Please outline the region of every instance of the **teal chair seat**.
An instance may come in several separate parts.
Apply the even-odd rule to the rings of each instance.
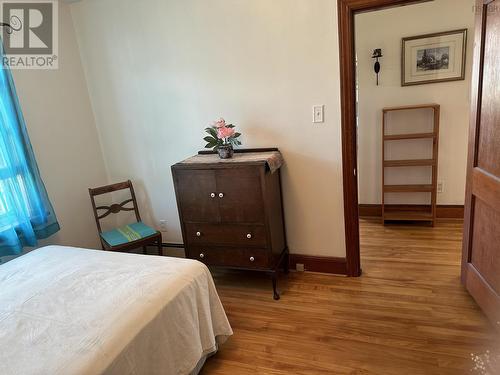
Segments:
[[[146,238],[147,237],[157,234],[157,231],[152,228],[141,222],[129,224],[119,228],[104,232],[100,234],[103,240],[108,244],[113,247],[121,245]]]

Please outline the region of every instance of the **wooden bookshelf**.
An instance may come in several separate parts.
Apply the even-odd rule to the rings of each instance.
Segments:
[[[386,135],[384,136],[384,140],[388,141],[389,140],[396,140],[413,139],[417,139],[434,138],[436,134],[432,133],[416,133],[414,134],[404,134]]]
[[[434,186],[430,185],[384,185],[383,189],[385,193],[386,192],[432,192]]]
[[[384,160],[384,166],[387,167],[401,167],[422,166],[432,166],[437,162],[433,159],[413,159],[411,160]]]
[[[436,218],[437,182],[438,152],[440,109],[440,104],[431,104],[415,105],[383,108],[382,112],[383,116],[382,121],[382,219],[384,224],[388,221],[427,221],[434,225]],[[393,111],[418,110],[421,109],[433,109],[433,132],[401,134],[386,134],[386,114]],[[401,142],[416,139],[432,139],[433,143],[431,159],[391,160],[385,160],[385,142],[397,141]],[[428,166],[432,168],[432,179],[431,184],[386,185],[385,181],[385,176],[386,168],[410,168],[419,166]],[[412,210],[410,204],[407,210],[392,210],[385,205],[385,193],[413,193],[420,192],[430,193],[431,202],[427,211],[422,211],[421,206]]]
[[[407,211],[385,211],[385,220],[388,221],[433,221],[433,215],[432,211],[427,212],[423,211],[416,211],[409,210]]]
[[[431,103],[429,104],[411,105],[405,106],[401,106],[389,107],[383,108],[383,112],[399,111],[406,110],[422,109],[433,108],[439,108],[440,106],[439,104],[435,103]]]

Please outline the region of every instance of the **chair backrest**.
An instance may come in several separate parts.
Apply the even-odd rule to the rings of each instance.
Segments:
[[[99,233],[103,232],[99,221],[111,214],[115,214],[121,211],[134,211],[138,223],[141,220],[133,187],[131,180],[127,180],[127,181],[94,188],[89,188],[89,192],[91,200],[96,223]],[[129,189],[130,193],[130,198],[118,204],[112,204],[108,206],[96,206],[95,200],[95,196],[126,189]],[[126,207],[124,206],[132,202],[132,207]],[[100,211],[104,211],[103,213],[99,214]]]

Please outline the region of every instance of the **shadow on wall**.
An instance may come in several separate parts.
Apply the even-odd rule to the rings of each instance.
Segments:
[[[159,230],[157,223],[159,222],[159,219],[155,216],[150,197],[148,190],[143,180],[134,180],[133,183],[139,209],[142,221]]]
[[[287,238],[291,253],[296,254],[314,254],[320,256],[345,256],[337,252],[339,248],[343,249],[344,233],[343,214],[337,222],[331,212],[343,212],[342,201],[336,199],[342,192],[342,180],[334,182],[334,176],[338,176],[338,171],[341,167],[339,161],[314,157],[306,152],[284,151],[285,164],[282,170],[283,194]]]

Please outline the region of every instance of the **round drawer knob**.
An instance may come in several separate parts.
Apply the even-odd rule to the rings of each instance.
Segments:
[[[197,231],[199,232],[196,232],[196,236],[199,237],[201,237],[201,232]]]
[[[253,256],[248,259],[252,262],[256,261],[255,260],[255,259]]]
[[[219,193],[218,197],[219,195],[219,198],[223,198],[224,197],[224,193]]]
[[[199,256],[202,260],[205,256],[202,252]]]
[[[212,192],[210,195],[211,198],[215,198],[216,196],[216,194]]]
[[[246,235],[247,239],[251,239],[252,238],[252,234],[250,233],[249,233]]]

